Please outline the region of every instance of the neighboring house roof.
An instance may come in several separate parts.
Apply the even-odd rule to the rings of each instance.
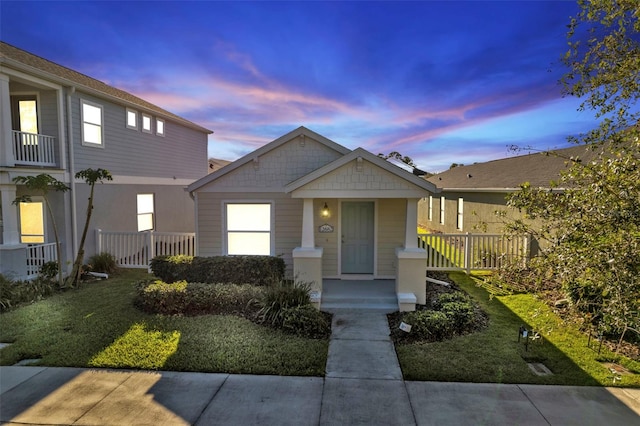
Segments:
[[[209,163],[209,173],[212,173],[222,168],[231,163],[231,161],[219,159],[211,158],[210,157],[208,161]]]
[[[30,53],[4,42],[0,41],[0,65],[4,65],[33,75],[40,76],[63,85],[81,88],[85,91],[114,100],[125,105],[132,106],[148,111],[186,126],[209,134],[214,132],[196,124],[129,93],[111,86],[103,82]]]
[[[303,126],[302,126],[282,136],[254,151],[218,170],[213,172],[191,184],[187,189],[189,192],[193,192],[248,163],[258,159],[261,156],[275,149],[297,137],[303,135],[311,138],[333,150],[343,155],[351,151],[347,148],[338,144],[319,134],[314,132]]]
[[[411,183],[425,190],[433,193],[437,192],[436,185],[421,178],[402,168],[397,166],[382,158],[369,152],[362,148],[358,148],[326,165],[292,182],[285,187],[285,192],[290,193],[317,179],[322,177],[343,166],[350,162],[361,158],[385,170],[390,173]]]
[[[568,158],[578,158],[587,162],[596,156],[597,152],[584,145],[567,148],[535,153],[465,166],[458,166],[426,179],[445,191],[454,192],[509,192],[519,189],[521,184],[528,182],[534,187],[548,188],[552,180],[558,180],[561,171],[568,168]]]

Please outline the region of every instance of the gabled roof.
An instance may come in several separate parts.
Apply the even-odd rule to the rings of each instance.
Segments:
[[[568,158],[578,158],[584,161],[589,161],[595,157],[598,151],[591,149],[587,146],[582,145],[568,148],[507,158],[465,166],[459,166],[426,179],[445,191],[453,192],[458,191],[475,192],[510,192],[518,189],[522,183],[529,182],[534,187],[548,188],[552,180],[559,180],[560,172],[568,168]]]
[[[102,97],[105,97],[120,103],[148,111],[186,126],[205,133],[214,133],[207,129],[120,89],[111,86],[103,82],[85,75],[13,46],[4,42],[0,41],[0,64],[37,76],[53,81],[65,86],[73,86]]]
[[[253,151],[237,160],[214,172],[192,183],[187,189],[189,192],[193,192],[223,176],[233,171],[288,142],[297,137],[302,135],[311,138],[333,150],[343,155],[350,153],[349,149],[332,141],[329,139],[303,126],[301,126],[296,129]]]
[[[290,193],[315,180],[347,164],[352,161],[356,160],[360,157],[365,160],[425,190],[434,193],[438,191],[434,184],[419,177],[362,148],[358,148],[332,162],[292,182],[285,187],[285,192]]]

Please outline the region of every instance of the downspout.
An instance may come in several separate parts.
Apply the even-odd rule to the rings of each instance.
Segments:
[[[71,98],[71,94],[75,93],[75,86],[70,86],[67,92],[67,127],[69,164],[70,182],[70,193],[72,232],[72,257],[78,250],[78,240],[76,198],[75,177],[74,143],[73,136]]]

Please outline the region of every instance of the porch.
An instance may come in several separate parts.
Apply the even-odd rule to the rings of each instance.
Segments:
[[[12,130],[12,141],[14,160],[16,166],[29,166],[52,167],[57,167],[56,154],[56,138],[51,136]]]
[[[398,300],[396,292],[396,282],[392,279],[384,279],[350,280],[324,279],[322,287],[323,288],[320,308],[326,311],[330,311],[338,309],[359,309],[374,310],[384,312],[394,312],[398,310]]]

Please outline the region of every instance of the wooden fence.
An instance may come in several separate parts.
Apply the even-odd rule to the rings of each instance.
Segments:
[[[499,234],[430,234],[418,233],[418,245],[427,251],[427,270],[442,271],[462,270],[468,273],[472,270],[495,270],[509,263],[516,262],[526,262],[530,254],[530,242],[528,236],[516,237],[509,237]]]

